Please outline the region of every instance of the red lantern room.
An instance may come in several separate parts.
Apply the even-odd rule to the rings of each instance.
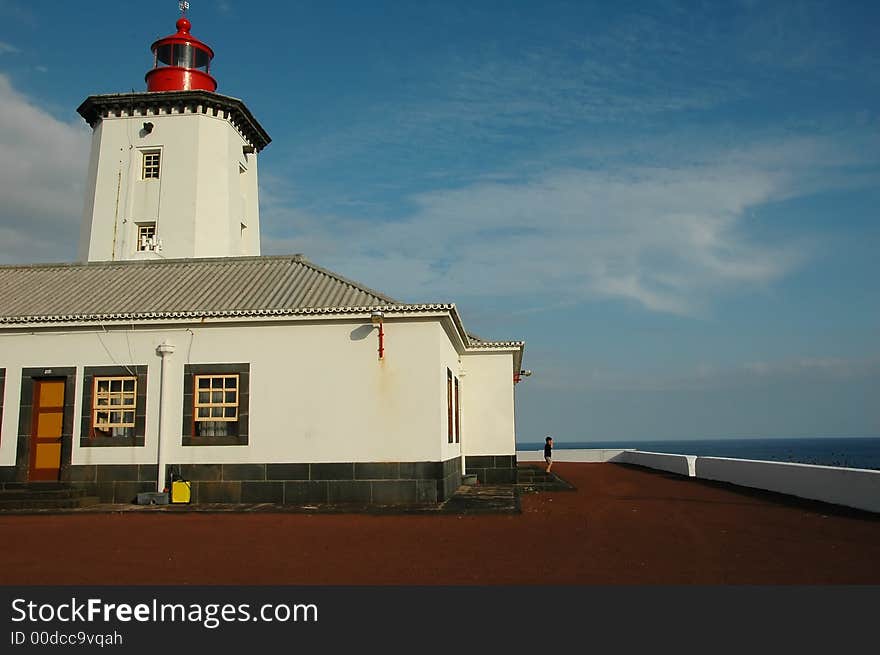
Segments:
[[[213,50],[190,34],[191,23],[184,15],[176,21],[177,32],[155,41],[151,47],[154,54],[154,67],[145,74],[148,92],[164,91],[197,90],[215,91],[218,83],[210,74],[210,63],[214,55]]]

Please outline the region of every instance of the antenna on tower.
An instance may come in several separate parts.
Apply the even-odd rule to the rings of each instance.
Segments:
[[[180,12],[185,15],[187,11],[190,7],[189,2],[185,0],[180,0],[178,3]]]

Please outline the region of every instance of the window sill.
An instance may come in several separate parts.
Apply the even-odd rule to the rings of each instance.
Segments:
[[[222,437],[208,437],[182,436],[182,446],[248,446],[248,439],[247,435],[233,437],[228,436]]]
[[[145,444],[145,438],[142,436],[123,438],[117,437],[101,437],[81,438],[79,443],[80,447],[143,447]]]

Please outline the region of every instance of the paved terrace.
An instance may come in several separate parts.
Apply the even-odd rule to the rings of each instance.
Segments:
[[[553,470],[574,485],[576,490],[522,495],[520,513],[348,514],[247,512],[230,513],[139,511],[37,515],[0,515],[0,584],[380,584],[490,584],[880,584],[880,516],[616,464],[557,463]]]

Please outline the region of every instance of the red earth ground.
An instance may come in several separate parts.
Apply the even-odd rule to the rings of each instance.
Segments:
[[[880,521],[876,515],[842,511],[815,503],[804,503],[620,465],[557,463],[553,470],[577,487],[577,491],[524,494],[521,514],[501,515],[392,515],[382,514],[114,512],[0,516],[0,584],[149,585],[179,584],[336,585],[730,584],[880,584]]]

